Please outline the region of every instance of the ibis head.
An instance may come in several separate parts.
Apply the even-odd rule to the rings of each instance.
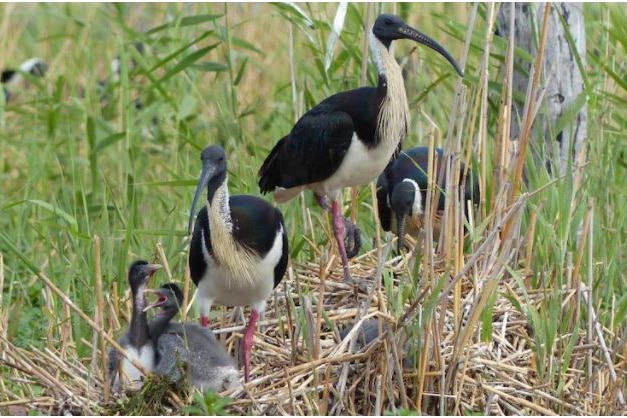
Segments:
[[[412,27],[408,25],[398,16],[390,14],[381,14],[376,20],[373,26],[372,31],[373,35],[387,47],[388,49],[392,41],[402,39],[408,39],[427,46],[442,55],[455,69],[460,76],[463,76],[463,71],[450,53],[434,40]]]
[[[140,287],[145,285],[152,276],[156,270],[157,270],[163,267],[158,264],[150,264],[143,260],[139,260],[132,263],[129,269],[128,278],[129,284],[133,292],[137,292]]]
[[[390,197],[390,204],[394,211],[397,224],[398,248],[398,252],[400,253],[403,246],[405,233],[405,227],[408,217],[420,215],[420,213],[414,213],[412,211],[421,212],[420,204],[421,200],[420,192],[417,188],[416,184],[413,180],[407,179],[399,183],[394,189]]]
[[[209,188],[208,189],[207,201],[211,201],[213,195],[218,187],[225,182],[227,172],[226,159],[224,150],[220,146],[214,145],[206,148],[202,151],[201,156],[202,168],[201,173],[191,207],[188,228],[188,233],[192,232],[195,210],[198,200],[205,187]]]
[[[157,295],[157,300],[144,308],[144,312],[155,307],[160,309],[157,315],[167,315],[171,312],[177,313],[183,303],[183,294],[179,286],[174,283],[167,283],[156,289],[146,289],[145,292],[151,293]]]

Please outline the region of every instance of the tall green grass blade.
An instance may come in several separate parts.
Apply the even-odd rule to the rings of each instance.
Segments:
[[[207,15],[186,16],[168,23],[155,27],[146,31],[145,35],[149,36],[159,32],[174,28],[181,28],[191,26],[195,26],[200,25],[207,22],[212,22],[222,17],[222,14],[205,14]]]
[[[333,60],[333,55],[335,47],[339,39],[343,29],[347,11],[348,3],[344,1],[345,2],[339,2],[337,10],[331,28],[331,32],[327,40],[326,50],[325,54],[324,63],[324,69],[328,72],[330,67]]]
[[[78,224],[75,218],[66,212],[51,204],[47,202],[35,199],[28,199],[23,202],[28,203],[41,208],[51,213],[56,216],[59,216],[67,222],[75,232],[78,230]]]

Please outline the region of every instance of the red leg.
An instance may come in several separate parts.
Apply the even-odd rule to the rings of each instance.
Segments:
[[[345,232],[345,228],[344,221],[343,217],[340,212],[339,204],[334,200],[332,203],[332,207],[333,225],[336,239],[340,253],[341,258],[343,266],[344,280],[351,280],[351,277],[348,264],[348,259],[344,242]]]
[[[251,352],[252,348],[253,340],[259,314],[255,309],[252,309],[249,321],[245,329],[243,342],[244,362],[244,374],[245,382],[249,382],[250,364]]]

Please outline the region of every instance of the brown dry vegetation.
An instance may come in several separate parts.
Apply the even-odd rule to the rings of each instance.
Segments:
[[[466,81],[447,79],[412,107],[414,123],[407,147],[423,142],[453,151],[453,169],[460,161],[477,169],[481,177],[482,203],[474,212],[466,236],[462,236],[459,202],[451,202],[444,214],[446,228],[438,243],[412,241],[414,252],[394,256],[389,249],[396,243],[381,233],[372,186],[362,188],[356,200],[349,190],[344,194],[347,214],[352,210],[365,236],[365,250],[350,263],[353,276],[364,279],[361,288],[344,284],[329,221],[303,197],[284,208],[293,251],[287,275],[276,290],[254,340],[252,381],[242,390],[221,394],[233,398],[225,410],[234,414],[314,415],[407,413],[463,415],[625,415],[627,335],[619,302],[625,289],[624,256],[620,249],[624,224],[613,215],[623,185],[594,184],[607,176],[588,157],[602,151],[592,145],[563,178],[533,176],[525,190],[515,168],[526,159],[508,139],[505,121],[512,117],[505,104],[512,91],[501,75],[513,66],[492,36],[492,20],[479,16],[473,5],[416,5],[410,23],[430,34],[468,65]],[[187,237],[183,231],[190,194],[170,186],[143,193],[142,213],[150,213],[158,225],[139,220],[108,224],[90,223],[75,244],[73,232],[62,238],[63,245],[47,244],[48,230],[7,228],[7,234],[30,237],[29,252],[8,237],[0,241],[0,414],[24,414],[35,408],[40,413],[121,414],[181,414],[200,401],[187,387],[171,388],[151,379],[145,387],[155,391],[116,396],[104,386],[105,352],[128,322],[130,306],[123,273],[128,260],[119,258],[119,242],[128,242],[123,257],[151,255],[165,266],[164,279],[182,282],[191,308],[194,290],[185,271]],[[224,74],[181,72],[167,94],[178,99],[183,85],[197,101],[195,108],[204,127],[202,134],[184,134],[178,118],[164,122],[169,143],[141,142],[140,149],[150,155],[129,170],[126,165],[132,153],[117,142],[101,166],[107,189],[101,192],[113,201],[128,195],[124,180],[129,172],[141,183],[191,179],[198,169],[196,149],[225,126],[240,125],[221,137],[233,153],[231,187],[239,192],[257,193],[253,175],[269,147],[307,107],[307,93],[320,100],[342,84],[335,79],[323,87],[311,69],[314,53],[303,30],[292,24],[296,58],[289,56],[287,19],[266,4],[196,5],[129,5],[125,24],[141,32],[171,19],[172,9],[186,15],[227,12],[220,20],[231,32],[265,53],[253,53],[241,47],[230,57],[238,66],[246,56],[250,61],[235,89],[236,106],[218,86],[230,83]],[[120,44],[95,41],[102,28],[97,25],[72,32],[52,49],[41,48],[38,52],[49,64],[50,81],[69,73],[69,62],[79,63],[73,81],[84,86],[106,76],[109,62]],[[51,110],[42,103],[25,101],[1,114],[7,145],[0,148],[8,191],[16,197],[33,198],[23,192],[24,168],[44,164],[19,150],[24,117],[32,114],[44,121]],[[8,57],[21,56],[30,25],[43,22],[41,5],[0,5],[0,67],[8,64]],[[422,68],[421,77],[406,77],[410,100],[420,95],[437,70],[429,70],[423,52],[399,43],[396,52],[407,68]],[[374,317],[388,330],[361,351],[352,349],[358,334],[352,331],[343,341],[337,332]],[[231,310],[217,307],[214,328],[231,353],[237,353],[243,324],[228,319]],[[40,321],[39,341],[24,342],[21,315],[29,310],[43,313],[27,317]],[[591,134],[611,138],[611,112],[599,105]],[[44,196],[49,183],[69,174],[59,162],[32,189]],[[320,21],[332,22],[337,5],[302,6]],[[75,103],[89,115],[89,108],[69,82],[57,103]],[[74,13],[88,23],[103,17],[98,6],[75,5]],[[440,13],[465,27],[456,37],[437,32],[440,25],[452,30]],[[37,35],[40,47],[60,34],[42,24]],[[120,112],[110,124],[130,132],[127,113]],[[221,63],[227,54],[223,47],[212,50],[204,59]],[[7,212],[15,206],[2,201],[8,216],[42,219],[41,214]],[[353,81],[359,79],[360,60],[347,60]],[[485,54],[493,50],[503,61],[482,67]],[[76,144],[76,155],[87,160],[91,148],[84,142]],[[257,128],[283,107],[269,132]],[[252,115],[234,121],[233,109],[255,109]],[[129,42],[110,13],[111,33]],[[472,52],[464,41],[474,34],[482,50]],[[308,31],[324,44],[329,29]],[[593,193],[604,186],[613,193],[604,201]],[[184,202],[173,208],[160,203],[167,199]],[[138,237],[124,234],[132,228],[145,232]],[[351,26],[354,38],[363,41],[363,33]],[[616,89],[615,80],[604,80],[603,87]],[[198,49],[216,41],[212,37],[197,44]],[[142,164],[151,166],[150,175],[138,170]],[[403,359],[413,357],[412,367],[404,367]],[[364,15],[375,10],[353,6]],[[616,247],[597,248],[614,239]],[[480,8],[489,17],[494,5]],[[290,95],[291,82],[296,86],[296,98]],[[487,82],[503,83],[496,91]],[[193,308],[184,314],[195,320]],[[619,254],[609,261],[602,254]],[[172,224],[177,233],[164,233]],[[603,267],[616,264],[619,272]],[[154,73],[167,73],[167,65]]]

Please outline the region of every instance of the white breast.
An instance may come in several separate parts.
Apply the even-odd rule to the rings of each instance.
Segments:
[[[147,346],[141,347],[139,351],[133,347],[125,347],[127,353],[129,357],[139,362],[143,367],[149,371],[153,371],[155,360],[155,355],[153,345],[145,345]],[[121,366],[123,373],[122,375],[126,375],[131,382],[139,381],[143,374],[125,357],[122,362]]]
[[[370,149],[365,146],[355,133],[345,157],[337,171],[327,179],[313,185],[311,187],[317,194],[332,196],[339,192],[342,188],[366,184],[372,181],[379,176],[389,161],[397,145],[389,141],[383,141],[376,147]]]
[[[263,259],[248,268],[251,273],[252,281],[243,280],[235,276],[217,264],[205,247],[203,238],[203,255],[208,266],[203,277],[198,286],[199,295],[202,299],[228,306],[264,305],[266,301],[271,294],[274,287],[274,269],[282,255],[282,245],[283,229],[282,226],[275,236],[272,248]],[[238,257],[238,254],[233,254],[233,257]]]

